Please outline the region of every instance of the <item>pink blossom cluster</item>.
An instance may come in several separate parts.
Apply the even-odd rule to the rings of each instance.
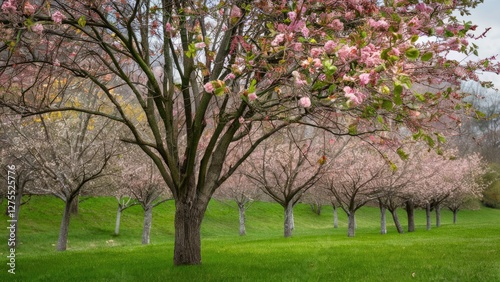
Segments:
[[[369,22],[370,27],[371,27],[376,30],[384,31],[388,30],[389,26],[389,23],[383,19],[376,21],[373,19],[369,19],[368,24]]]
[[[14,13],[17,11],[17,7],[15,1],[16,0],[6,0],[8,1],[4,1],[1,7],[3,13],[7,14]]]
[[[241,9],[238,6],[234,5],[233,5],[231,9],[230,16],[232,18],[240,18],[242,15]]]
[[[335,49],[337,46],[336,42],[332,40],[329,40],[325,43],[324,48],[325,52],[328,54],[333,54],[335,51]]]
[[[196,49],[202,49],[206,47],[206,46],[205,42],[198,42],[194,44]]]
[[[347,45],[343,45],[337,52],[338,57],[339,57],[342,62],[347,62],[357,58],[357,52],[358,50],[356,46],[350,46],[346,44]]]
[[[297,71],[293,71],[292,74],[294,78],[295,84],[295,85],[299,87],[307,84],[307,82],[306,80],[302,78],[301,74]]]
[[[348,86],[346,86],[343,88],[344,94],[344,96],[350,100],[348,101],[354,104],[354,105],[358,105],[361,104],[366,97],[366,95],[357,89],[356,88],[352,88]]]
[[[285,35],[282,33],[281,33],[277,35],[271,43],[271,46],[275,47],[280,45],[280,44],[284,42],[285,38]]]
[[[205,92],[209,93],[213,93],[215,89],[215,88],[212,83],[213,82],[207,82],[204,86],[204,88]]]
[[[380,65],[382,62],[382,58],[381,60],[380,53],[379,48],[378,48],[374,45],[371,43],[361,49],[360,61],[366,65],[368,67],[374,67]]]
[[[307,108],[311,107],[311,101],[309,97],[301,97],[298,102],[298,104],[300,107]]]
[[[51,19],[55,22],[53,23],[60,24],[61,24],[64,19],[67,18],[59,11],[57,11],[52,14]]]
[[[44,29],[42,24],[38,23],[37,23],[32,26],[31,27],[31,31],[32,31],[38,34],[42,34],[42,33]]]
[[[24,5],[24,14],[29,15],[29,16],[34,14],[35,12],[35,6],[33,6],[30,2],[26,2]]]

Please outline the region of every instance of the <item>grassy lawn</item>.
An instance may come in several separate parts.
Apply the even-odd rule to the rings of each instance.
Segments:
[[[367,207],[359,211],[357,218],[358,229],[355,238],[347,238],[347,219],[344,213],[339,211],[340,223],[339,229],[333,229],[331,208],[325,207],[321,216],[314,215],[307,205],[299,204],[295,210],[295,229],[293,238],[282,239],[282,208],[276,204],[257,202],[247,212],[247,237],[238,237],[238,215],[237,210],[215,201],[210,204],[202,228],[202,249],[203,265],[194,267],[173,267],[173,201],[160,205],[154,212],[151,239],[152,245],[141,246],[142,210],[137,206],[127,209],[122,216],[122,227],[120,236],[113,236],[116,204],[114,198],[93,198],[80,203],[80,214],[72,218],[67,252],[57,253],[55,247],[63,206],[62,201],[49,197],[34,197],[29,204],[22,207],[19,239],[21,244],[16,250],[16,275],[9,274],[5,262],[0,273],[0,281],[500,281],[500,210],[483,208],[477,211],[460,211],[457,225],[451,224],[451,213],[443,211],[441,227],[426,231],[423,211],[416,212],[416,233],[396,234],[394,226],[388,225],[389,234],[379,235],[378,209]],[[6,239],[0,254],[4,258],[8,255]],[[2,227],[0,237],[7,238],[7,229]],[[405,214],[402,209],[400,215],[403,225]],[[6,227],[7,216],[1,215]],[[1,208],[5,209],[5,200]]]

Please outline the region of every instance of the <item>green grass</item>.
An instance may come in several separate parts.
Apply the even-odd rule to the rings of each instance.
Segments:
[[[358,228],[355,238],[346,238],[346,216],[339,210],[340,224],[339,229],[332,229],[332,208],[325,207],[321,216],[314,215],[307,205],[299,204],[295,209],[296,228],[292,238],[282,239],[283,209],[276,204],[261,202],[255,203],[247,212],[247,237],[238,236],[238,215],[237,210],[215,201],[211,202],[202,226],[202,249],[203,265],[193,267],[174,267],[172,263],[173,249],[173,202],[168,202],[157,207],[154,212],[151,238],[152,244],[148,246],[141,246],[142,209],[136,206],[125,211],[122,217],[122,227],[120,236],[113,236],[116,205],[114,198],[93,198],[80,203],[80,214],[72,218],[67,252],[56,252],[55,247],[63,206],[62,201],[49,197],[34,197],[29,204],[22,207],[19,238],[21,245],[17,248],[16,275],[9,275],[5,263],[0,273],[0,281],[500,281],[500,210],[484,208],[478,211],[460,211],[457,225],[451,224],[451,213],[443,210],[442,227],[425,231],[425,215],[421,210],[416,213],[416,233],[397,234],[393,225],[388,226],[389,234],[379,235],[378,209],[367,207],[360,210],[357,215]],[[6,228],[1,228],[0,237],[7,238]],[[6,239],[1,255],[5,258],[7,251]],[[401,210],[399,215],[404,225],[405,213]],[[2,220],[6,223],[7,218],[4,214]]]

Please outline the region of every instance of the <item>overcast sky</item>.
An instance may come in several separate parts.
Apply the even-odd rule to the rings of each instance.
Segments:
[[[481,34],[486,28],[491,27],[491,29],[487,34],[486,38],[478,41],[474,41],[475,44],[479,46],[479,54],[481,58],[498,55],[497,59],[500,60],[500,0],[484,0],[484,3],[480,4],[477,8],[471,11],[471,16],[467,16],[466,19],[471,21],[478,26],[476,33]],[[500,89],[500,75],[496,75],[491,73],[485,73],[480,77],[484,80],[493,81],[496,88]]]

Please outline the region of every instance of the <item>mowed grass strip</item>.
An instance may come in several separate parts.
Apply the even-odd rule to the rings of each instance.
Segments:
[[[194,267],[174,267],[172,263],[173,247],[173,202],[159,206],[153,217],[152,244],[148,246],[140,245],[142,214],[140,207],[133,207],[123,213],[121,235],[113,236],[116,204],[112,198],[93,198],[80,203],[80,214],[71,219],[69,251],[59,253],[55,251],[62,204],[50,197],[36,197],[27,205],[22,207],[19,238],[22,243],[17,250],[16,275],[8,274],[6,263],[0,273],[0,281],[500,281],[500,211],[484,208],[478,211],[460,211],[457,225],[451,224],[451,213],[443,211],[442,227],[426,231],[424,213],[419,211],[416,216],[418,229],[414,233],[397,234],[393,226],[388,226],[389,234],[379,235],[378,209],[368,207],[361,210],[357,216],[358,230],[355,238],[346,238],[346,216],[340,211],[340,227],[333,230],[331,208],[325,208],[321,216],[314,215],[307,205],[298,205],[295,210],[296,227],[293,238],[282,239],[282,207],[271,203],[256,203],[247,212],[247,237],[238,237],[237,210],[215,201],[210,204],[203,226],[203,265]],[[6,255],[6,240],[2,255]],[[404,213],[401,209],[399,217],[404,218]]]

